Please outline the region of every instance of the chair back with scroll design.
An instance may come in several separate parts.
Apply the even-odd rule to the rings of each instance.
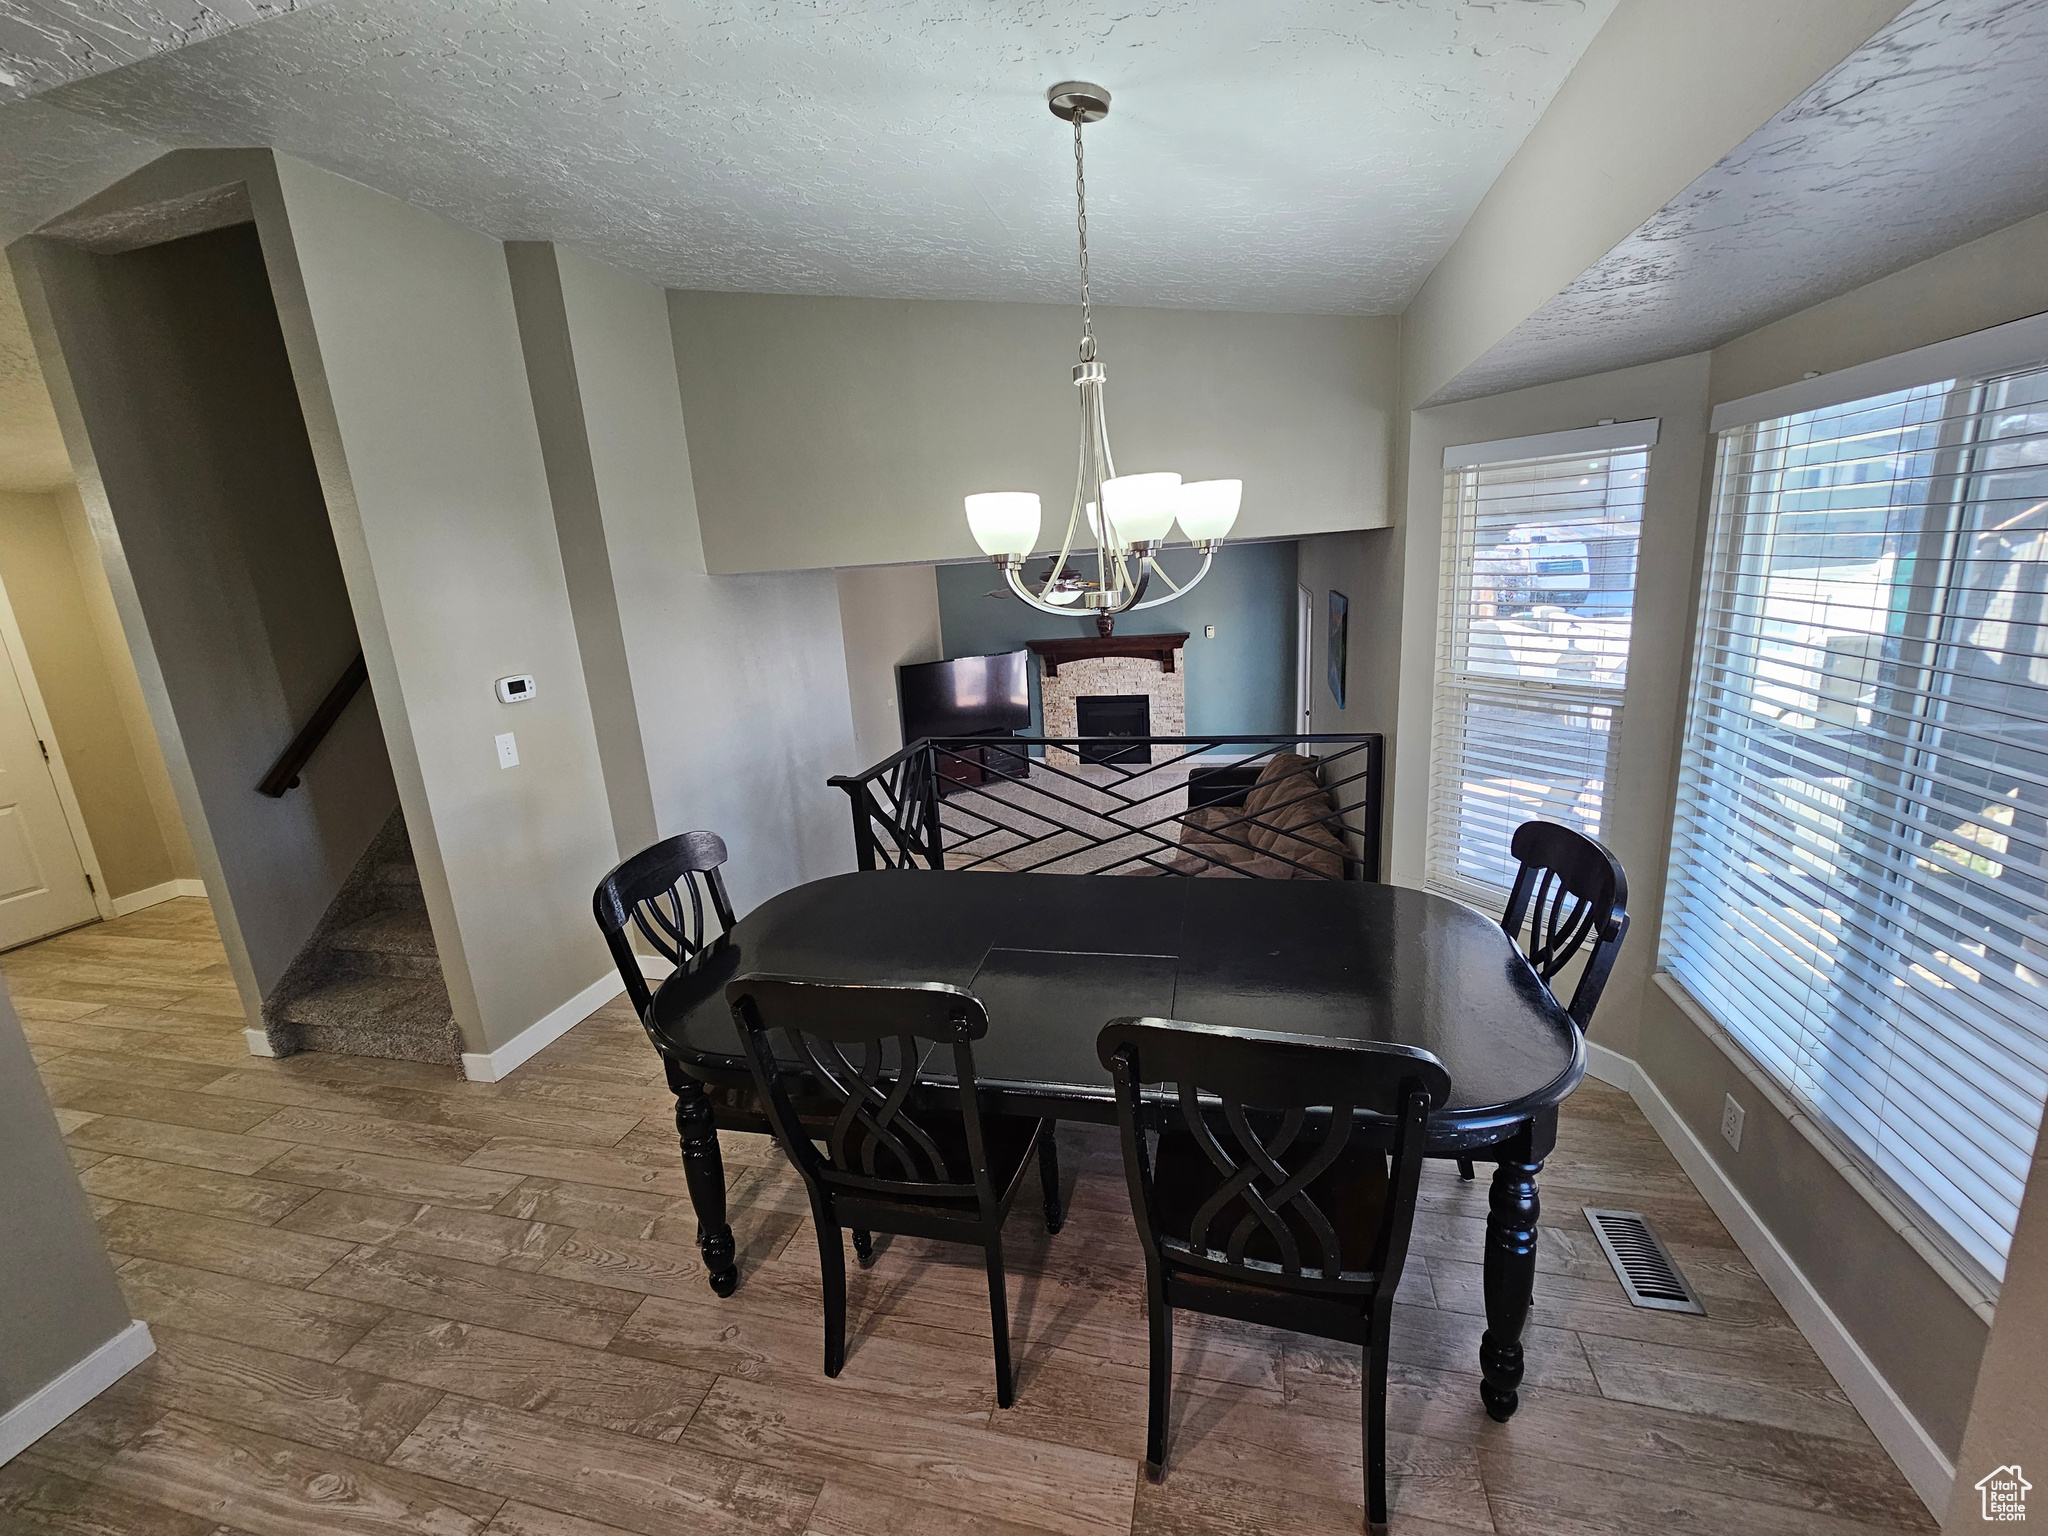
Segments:
[[[1244,1284],[1367,1301],[1383,1292],[1390,1297],[1404,1263],[1430,1112],[1448,1097],[1449,1078],[1435,1057],[1411,1047],[1234,1029],[1160,1019],[1119,1019],[1106,1026],[1097,1041],[1101,1058],[1114,1074],[1131,1198],[1149,1261],[1170,1271],[1196,1273]],[[1207,1161],[1197,1188],[1163,1201],[1143,1132],[1150,1125],[1166,1137],[1189,1138]],[[1363,1229],[1322,1204],[1325,1175],[1359,1165],[1361,1153],[1372,1159],[1378,1210]],[[1171,1084],[1171,1099],[1146,1100],[1141,1084]]]
[[[998,1406],[1006,1408],[1015,1400],[1001,1236],[1005,1219],[1035,1155],[1044,1187],[1048,1231],[1060,1227],[1057,1160],[1050,1121],[982,1111],[971,1043],[987,1034],[987,1015],[973,994],[944,984],[866,984],[749,974],[730,983],[726,990],[770,1125],[807,1186],[819,1246],[825,1317],[825,1372],[837,1377],[844,1362],[846,1294],[840,1230],[851,1226],[860,1262],[871,1263],[870,1230],[981,1246],[987,1271]],[[800,1124],[785,1085],[792,1076],[803,1084],[813,1115]]]
[[[958,1203],[993,1212],[996,1196],[990,1178],[971,1042],[987,1034],[987,1018],[978,999],[962,989],[941,984],[864,984],[754,975],[731,982],[727,991],[774,1131],[816,1197],[849,1196],[889,1201]],[[808,1102],[830,1107],[830,1125],[800,1124],[785,1086],[791,1071],[804,1083]],[[933,1093],[932,1077],[944,1078],[947,1092]]]
[[[681,968],[718,935],[733,928],[735,921],[720,871],[728,856],[723,839],[709,831],[692,831],[662,840],[621,862],[598,883],[593,900],[595,915],[637,1015],[659,1047],[650,1016],[652,993],[630,939],[630,930],[637,930],[661,956]],[[706,900],[718,927],[714,932],[707,923]]]
[[[1521,864],[1500,922],[1547,986],[1590,942],[1591,948],[1567,1010],[1582,1031],[1588,1028],[1628,927],[1626,874],[1618,860],[1603,844],[1575,830],[1545,821],[1528,821],[1516,829],[1510,852]]]
[[[1146,1260],[1151,1350],[1146,1464],[1153,1477],[1165,1476],[1172,1373],[1172,1315],[1176,1307],[1361,1345],[1366,1500],[1371,1530],[1386,1530],[1386,1381],[1393,1298],[1405,1263],[1430,1115],[1450,1094],[1449,1076],[1434,1055],[1400,1045],[1278,1034],[1159,1019],[1111,1020],[1098,1037],[1098,1055],[1114,1076],[1128,1185]]]

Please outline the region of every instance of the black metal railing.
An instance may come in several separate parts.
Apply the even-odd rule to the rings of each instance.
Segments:
[[[1378,733],[1354,735],[1066,738],[993,736],[922,739],[862,773],[829,780],[850,796],[858,867],[1187,876],[1204,874],[1275,878],[1380,879],[1384,741]],[[1312,765],[1276,761],[1285,753],[1313,758]]]

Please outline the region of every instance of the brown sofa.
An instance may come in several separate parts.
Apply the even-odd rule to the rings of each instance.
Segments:
[[[1184,819],[1179,851],[1166,861],[1172,872],[1211,878],[1344,879],[1347,856],[1335,800],[1319,781],[1320,759],[1282,752],[1268,761],[1239,804],[1213,803],[1191,810]]]

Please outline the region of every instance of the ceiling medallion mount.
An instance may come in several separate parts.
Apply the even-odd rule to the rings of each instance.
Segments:
[[[1072,380],[1079,391],[1082,417],[1077,485],[1064,541],[1036,592],[1023,581],[1023,565],[1036,546],[1041,522],[1040,496],[1033,492],[985,492],[967,496],[965,510],[972,534],[989,559],[1002,568],[1009,591],[1034,608],[1049,613],[1094,612],[1100,634],[1110,636],[1116,614],[1160,605],[1188,592],[1209,573],[1216,550],[1235,522],[1241,498],[1242,484],[1236,479],[1183,483],[1178,473],[1117,474],[1110,449],[1104,394],[1106,375],[1093,333],[1082,129],[1107,117],[1111,94],[1095,83],[1068,80],[1046,92],[1050,111],[1073,126],[1082,331]],[[1176,584],[1157,561],[1176,521],[1202,563],[1189,580]],[[1095,545],[1095,579],[1080,576],[1075,541],[1084,520]],[[1146,599],[1155,576],[1169,592]]]
[[[1081,123],[1088,124],[1100,121],[1108,116],[1111,98],[1106,88],[1085,81],[1067,81],[1051,87],[1046,95],[1053,115],[1072,123],[1078,118]]]

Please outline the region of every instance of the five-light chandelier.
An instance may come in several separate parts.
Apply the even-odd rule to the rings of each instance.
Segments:
[[[1041,521],[1040,497],[1034,492],[1000,491],[967,495],[964,505],[971,532],[990,560],[1001,567],[1011,592],[1032,607],[1048,613],[1073,613],[1076,605],[1095,614],[1101,634],[1111,634],[1115,614],[1158,606],[1191,591],[1209,572],[1218,546],[1236,521],[1243,484],[1235,479],[1184,482],[1176,472],[1117,475],[1111,452],[1103,392],[1106,377],[1092,329],[1082,129],[1107,117],[1111,97],[1105,88],[1086,82],[1063,82],[1047,92],[1051,111],[1073,127],[1082,319],[1079,360],[1071,373],[1082,403],[1078,480],[1062,546],[1036,592],[1026,583],[1022,567],[1037,543]],[[1176,584],[1158,560],[1175,522],[1202,560],[1191,579]],[[1084,577],[1072,562],[1083,516],[1095,545],[1094,579]],[[1169,590],[1162,596],[1146,597],[1155,579]]]

